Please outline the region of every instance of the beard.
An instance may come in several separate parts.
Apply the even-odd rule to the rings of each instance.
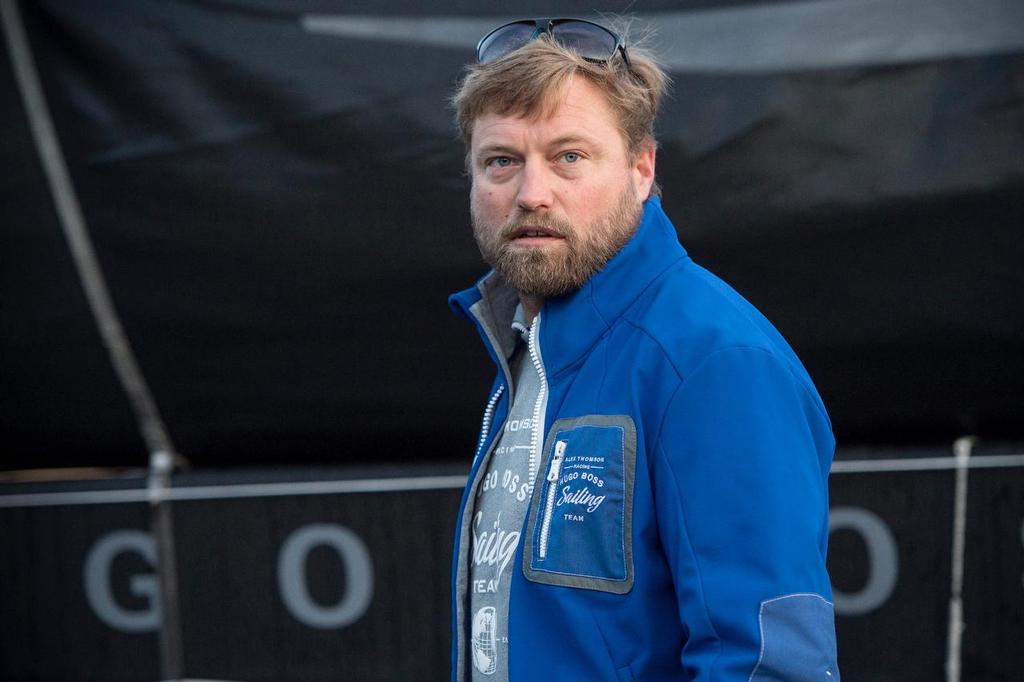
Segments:
[[[516,210],[504,225],[489,224],[481,220],[475,206],[471,206],[474,236],[483,259],[522,295],[550,298],[561,296],[577,290],[610,261],[630,239],[639,225],[643,210],[631,186],[627,185],[620,194],[618,201],[606,214],[597,216],[583,229],[544,212]],[[523,227],[543,227],[556,233],[561,239],[553,238],[549,247],[518,247],[511,243],[514,236]]]

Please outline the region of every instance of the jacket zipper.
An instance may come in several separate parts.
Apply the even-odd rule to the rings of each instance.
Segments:
[[[529,494],[533,493],[533,488],[539,466],[539,449],[541,445],[544,428],[542,410],[545,403],[547,388],[546,372],[542,363],[538,346],[540,319],[542,315],[538,312],[530,328],[528,346],[529,354],[539,378],[539,388],[534,407],[533,415],[530,453],[529,458]]]
[[[560,440],[556,442],[554,455],[552,459],[547,477],[548,485],[546,501],[542,518],[538,550],[538,557],[542,560],[546,558],[551,522],[554,510],[555,497],[557,492],[557,483],[562,463],[567,445],[567,441]]]

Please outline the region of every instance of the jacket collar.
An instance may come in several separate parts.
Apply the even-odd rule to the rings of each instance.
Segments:
[[[578,290],[565,296],[547,300],[540,311],[540,335],[541,351],[548,374],[553,377],[580,359],[662,272],[687,255],[678,240],[676,230],[662,209],[659,197],[652,197],[645,202],[642,220],[635,234],[611,261]],[[449,297],[449,305],[458,314],[474,322],[495,362],[507,372],[506,359],[515,345],[509,324],[518,296],[493,269],[471,288]]]

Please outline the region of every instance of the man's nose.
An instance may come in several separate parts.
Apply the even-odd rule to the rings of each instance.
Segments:
[[[541,163],[532,163],[528,161],[524,164],[521,174],[521,179],[517,197],[517,206],[524,211],[533,211],[551,207],[553,196],[550,174]]]

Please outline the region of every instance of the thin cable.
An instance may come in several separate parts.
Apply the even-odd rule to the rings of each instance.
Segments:
[[[461,489],[466,485],[466,475],[409,477],[310,481],[306,482],[280,482],[249,484],[227,484],[204,486],[181,486],[168,489],[162,499],[176,501],[219,500],[273,497],[401,492]],[[133,489],[29,493],[0,495],[0,508],[43,507],[78,505],[120,504],[136,504],[149,501],[152,495],[148,489]]]
[[[954,456],[946,457],[915,457],[866,460],[844,460],[834,461],[831,468],[831,474],[919,471],[954,470],[964,465]],[[973,469],[988,468],[1015,467],[1024,466],[1024,454],[1013,454],[1011,455],[986,455],[972,456],[966,466]]]

